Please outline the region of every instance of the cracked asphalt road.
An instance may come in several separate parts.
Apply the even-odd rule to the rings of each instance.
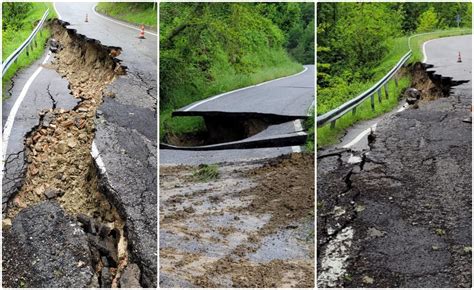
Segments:
[[[43,69],[33,82],[28,90],[18,111],[15,116],[13,126],[7,144],[4,142],[4,146],[7,145],[5,155],[5,160],[2,184],[2,211],[4,211],[7,203],[10,198],[18,189],[21,185],[22,177],[25,173],[24,146],[24,140],[25,136],[34,126],[38,125],[39,116],[39,112],[50,109],[54,107],[67,110],[72,109],[79,101],[72,96],[68,88],[68,81],[60,77],[55,70],[47,67],[52,59],[48,59],[44,66],[42,64],[47,57],[48,53],[45,53],[42,58],[35,62],[28,68],[19,72],[13,79],[12,86],[9,88],[10,98],[2,102],[2,123],[5,125],[12,108],[20,95],[25,85],[32,74],[42,65]],[[3,133],[5,128],[1,128]]]
[[[156,106],[157,84],[157,42],[155,34],[146,33],[146,39],[141,40],[137,38],[139,31],[120,25],[98,16],[93,10],[94,3],[67,3],[55,4],[59,18],[70,23],[69,27],[88,38],[97,40],[105,45],[122,48],[119,57],[128,74],[118,77],[109,87],[97,113],[95,140],[103,166],[101,182],[107,196],[125,217],[130,253],[129,262],[140,264],[142,286],[156,287],[157,265],[157,159]],[[71,109],[80,101],[71,96],[67,80],[62,78],[56,71],[45,65],[28,90],[16,116],[8,144],[3,181],[2,205],[4,209],[11,196],[16,193],[21,185],[25,171],[24,141],[25,135],[38,125],[40,111],[53,108]],[[30,68],[20,71],[13,80],[10,99],[2,103],[3,111],[2,119],[4,123],[27,81],[46,57],[46,53],[42,59],[36,62]],[[88,23],[84,22],[86,12],[89,19]]]
[[[318,159],[318,286],[326,287],[472,287],[471,266],[471,232],[472,228],[471,195],[472,163],[471,124],[461,121],[469,116],[472,97],[471,54],[472,36],[461,36],[434,40],[426,44],[427,63],[434,65],[430,70],[445,77],[452,77],[454,81],[470,81],[452,88],[449,96],[424,103],[417,109],[409,109],[386,118],[378,124],[375,141],[369,145],[371,149],[364,154],[360,163],[351,165],[348,161],[352,154],[361,153],[348,150],[319,151]],[[463,63],[456,63],[458,50],[463,50]]]
[[[125,215],[128,230],[131,258],[133,262],[145,265],[142,269],[144,286],[156,287],[157,255],[157,155],[156,106],[157,86],[157,40],[155,35],[147,33],[144,39],[138,39],[139,31],[110,21],[98,16],[94,10],[95,3],[64,3],[54,3],[61,19],[70,23],[68,27],[75,29],[79,33],[98,40],[105,45],[122,48],[121,54],[117,57],[126,68],[126,74],[116,79],[108,88],[108,93],[99,109],[96,125],[95,143],[105,167],[105,187],[115,204]],[[86,13],[88,14],[88,22],[84,22]]]
[[[263,116],[282,117],[286,119],[283,123],[271,126],[254,136],[232,142],[232,149],[198,151],[169,149],[167,145],[160,152],[160,165],[192,164],[207,163],[236,162],[270,158],[301,151],[300,146],[290,146],[302,141],[295,141],[303,134],[301,125],[297,125],[293,122],[297,120],[299,124],[306,116],[314,101],[314,65],[305,65],[303,71],[294,75],[215,96],[189,105],[174,112],[174,116],[206,116],[210,115],[229,116],[240,116],[240,118],[258,118]],[[269,143],[283,137],[288,137],[285,141],[275,145],[264,145],[265,148],[254,148],[255,145],[247,145],[259,139]],[[238,147],[243,147],[246,149],[233,149]],[[217,146],[211,145],[209,149]],[[291,142],[286,141],[290,138]]]

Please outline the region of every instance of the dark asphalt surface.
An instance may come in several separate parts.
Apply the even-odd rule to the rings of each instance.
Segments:
[[[118,57],[127,68],[127,74],[118,78],[110,85],[108,95],[113,97],[104,97],[104,102],[99,108],[95,143],[100,154],[101,160],[105,167],[103,185],[108,196],[125,217],[130,250],[130,263],[136,263],[140,266],[142,275],[141,280],[143,286],[156,287],[157,259],[157,211],[157,155],[156,106],[157,84],[157,37],[149,33],[145,34],[146,39],[141,40],[137,38],[139,31],[118,24],[97,16],[93,10],[94,3],[56,3],[56,9],[61,19],[70,23],[70,27],[89,38],[97,39],[104,45],[120,47],[123,51]],[[3,182],[3,190],[2,203],[5,208],[5,203],[21,184],[22,176],[25,172],[23,148],[25,134],[33,129],[39,122],[39,112],[53,107],[55,101],[57,108],[71,109],[79,102],[70,95],[67,80],[62,78],[53,70],[45,67],[38,75],[30,87],[17,113],[8,146]],[[43,61],[39,60],[30,67],[22,71],[13,79],[12,96],[2,104],[3,110],[2,120],[4,124],[13,105],[28,79]],[[89,21],[84,23],[86,12]]]
[[[314,101],[314,65],[305,65],[303,71],[294,75],[215,96],[189,105],[172,113],[177,116],[197,115],[202,116],[218,114],[223,116],[232,114],[246,118],[262,115],[291,117],[300,122],[307,117],[308,111]],[[253,136],[226,144],[217,144],[213,146],[206,146],[207,150],[211,148],[228,148],[232,149],[205,151],[179,150],[168,149],[160,150],[160,165],[190,164],[209,163],[234,162],[270,158],[293,152],[299,152],[303,149],[298,145],[305,144],[301,137],[302,133],[301,122],[297,126],[292,120],[278,125],[273,125]],[[263,142],[267,148],[254,148],[258,146]]]
[[[314,65],[305,65],[306,70],[300,74],[261,84],[244,89],[212,97],[208,99],[191,104],[179,110],[175,111],[175,115],[202,115],[209,112],[232,113],[246,113],[269,114],[300,117],[306,117],[308,109],[314,101],[314,84],[315,76]]]
[[[377,127],[376,138],[360,164],[351,164],[347,162],[351,154],[350,150],[322,151],[318,153],[318,283],[320,287],[472,287],[471,237],[472,227],[471,196],[472,165],[470,156],[472,152],[471,133],[472,125],[461,121],[469,116],[472,99],[471,50],[471,36],[461,36],[430,41],[426,46],[429,64],[433,64],[435,73],[458,80],[470,81],[452,88],[450,96],[425,103],[417,109],[410,108],[381,121]],[[458,49],[463,49],[463,63],[456,62]]]
[[[118,208],[125,215],[131,252],[131,261],[140,265],[142,271],[144,286],[156,287],[157,261],[157,155],[156,105],[157,85],[157,37],[147,33],[144,39],[138,39],[139,31],[113,22],[98,16],[93,9],[95,3],[56,3],[56,8],[62,19],[70,23],[68,27],[75,29],[79,33],[98,40],[104,45],[119,47],[123,50],[117,58],[122,60],[121,64],[127,67],[126,75],[118,77],[108,88],[114,97],[104,97],[104,102],[99,108],[100,112],[97,121],[95,143],[105,167],[105,185],[108,193]],[[88,22],[84,21],[87,12]]]
[[[70,110],[79,102],[69,93],[68,82],[60,77],[54,69],[43,66],[42,70],[34,80],[26,94],[16,114],[9,138],[7,147],[2,184],[2,213],[5,209],[6,203],[12,194],[16,192],[21,185],[22,177],[25,171],[24,148],[25,135],[32,130],[33,127],[39,124],[39,112],[51,109],[55,105],[57,109],[61,109]],[[47,54],[46,52],[42,58],[35,62],[28,68],[19,72],[13,79],[13,86],[9,89],[10,98],[2,102],[2,124],[5,125],[12,108],[19,97],[22,90],[30,77],[40,66],[46,58]],[[50,58],[46,64],[50,62]]]

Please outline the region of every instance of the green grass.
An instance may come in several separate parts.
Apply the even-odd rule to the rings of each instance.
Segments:
[[[190,94],[188,90],[177,91],[173,97],[174,103],[165,108],[160,108],[160,139],[165,140],[167,136],[174,135],[181,135],[201,131],[205,129],[204,121],[202,117],[172,117],[171,114],[174,110],[200,100],[205,99],[211,96],[241,88],[277,78],[294,74],[302,70],[302,65],[292,62],[286,62],[278,66],[261,68],[258,72],[250,74],[233,74],[224,70],[221,71],[220,77],[213,82],[205,85],[198,89],[199,95]]]
[[[56,18],[57,17],[53,7],[52,3],[44,3],[34,2],[32,10],[28,14],[28,16],[22,21],[24,24],[21,30],[17,31],[7,30],[2,32],[2,62],[23,43],[29,36],[36,26],[37,22],[40,20],[47,8],[50,8],[48,19]],[[15,63],[11,65],[7,72],[2,79],[2,85],[3,89],[2,94],[2,101],[8,98],[7,94],[5,93],[9,86],[10,81],[17,71],[28,66],[42,56],[44,52],[45,44],[50,35],[50,30],[43,25],[43,29],[37,34],[36,39],[37,46],[30,50],[27,56],[26,49],[22,52]]]
[[[310,115],[306,121],[305,119],[304,126],[304,127],[308,134],[307,140],[305,146],[306,152],[310,152],[314,153],[315,133],[315,112],[314,108],[310,111]]]
[[[154,9],[150,4],[152,3],[128,3],[106,2],[101,2],[96,6],[97,11],[101,13],[121,20],[135,24],[141,25],[142,24],[155,28],[157,27],[157,16],[156,5]]]
[[[411,82],[410,76],[403,76],[399,81],[399,86],[397,89],[393,81],[389,82],[389,97],[388,101],[383,93],[381,105],[375,97],[375,112],[372,111],[369,98],[357,107],[357,112],[354,116],[350,111],[336,121],[336,128],[331,129],[329,124],[317,129],[317,144],[318,148],[324,147],[338,142],[339,138],[345,133],[345,129],[360,121],[372,119],[383,114],[391,111],[399,102],[399,96],[404,88],[408,87]],[[373,76],[372,80],[364,83],[356,83],[348,85],[347,91],[361,93],[369,88],[386,74],[400,59],[405,54],[409,51],[408,41],[409,37],[405,36],[393,40],[390,46],[392,50],[386,55],[381,64],[372,70]],[[408,63],[414,63],[423,59],[422,44],[430,39],[467,34],[471,33],[471,29],[458,29],[456,28],[413,37],[411,43],[413,54]],[[342,104],[342,100],[340,103],[332,104],[332,108],[325,106],[318,106],[318,113],[322,114]],[[357,94],[349,96],[348,100],[356,96]]]
[[[216,180],[219,176],[218,167],[219,166],[215,165],[202,164],[198,166],[198,167],[193,173],[193,178],[195,181],[202,182],[207,182],[212,180]]]

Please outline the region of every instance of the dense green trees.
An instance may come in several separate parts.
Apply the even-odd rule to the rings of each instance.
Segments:
[[[216,92],[208,89],[217,86],[220,82],[227,82],[221,89],[226,89],[229,82],[236,82],[235,77],[254,74],[269,67],[289,66],[293,61],[288,56],[301,63],[314,63],[314,5],[310,3],[160,3],[160,104],[163,108],[178,107]],[[185,95],[193,97],[185,99]]]
[[[318,114],[323,113],[341,104],[362,91],[379,74],[388,71],[389,67],[382,66],[382,62],[391,57],[396,61],[396,55],[392,55],[394,50],[407,51],[406,46],[397,47],[396,39],[417,32],[423,32],[452,27],[457,27],[456,19],[459,14],[460,26],[471,27],[471,19],[472,3],[438,3],[434,2],[418,3],[401,3],[367,2],[365,3],[318,3],[317,17],[318,63]]]

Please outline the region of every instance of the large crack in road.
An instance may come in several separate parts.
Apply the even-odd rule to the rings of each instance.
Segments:
[[[395,114],[379,125],[369,144],[370,150],[361,153],[349,150],[321,151],[318,155],[318,287],[469,287],[471,283],[471,193],[471,164],[469,156],[472,148],[470,135],[471,126],[462,120],[468,116],[471,97],[469,90],[463,88],[464,81],[456,81],[425,71],[426,66],[417,63],[414,67],[412,85],[422,91],[422,100],[407,110]],[[360,160],[354,164],[351,160],[354,154],[362,154]]]
[[[65,28],[66,22],[56,21],[51,26],[53,36],[61,45],[61,49],[50,66],[69,82],[69,87],[74,97],[81,100],[72,110],[58,109],[54,98],[48,90],[52,103],[51,109],[41,112],[39,124],[27,134],[25,144],[26,172],[20,190],[11,197],[4,215],[3,269],[3,286],[8,287],[140,287],[140,269],[134,264],[128,265],[128,251],[127,232],[122,210],[115,207],[116,202],[108,194],[95,160],[90,154],[94,136],[97,108],[101,104],[104,90],[118,75],[126,72],[115,57],[120,53],[120,48],[103,46],[97,41],[78,34],[73,30]]]

